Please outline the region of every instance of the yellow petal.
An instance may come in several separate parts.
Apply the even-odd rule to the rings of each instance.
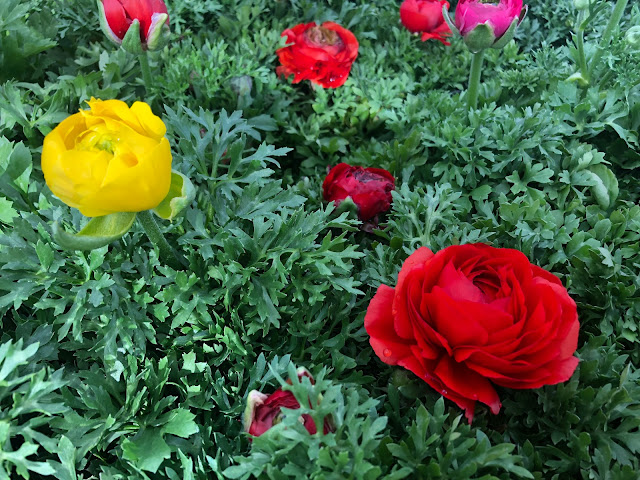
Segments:
[[[149,105],[143,102],[135,102],[130,109],[126,103],[119,100],[110,100],[104,101],[98,100],[94,100],[89,102],[91,108],[90,115],[94,117],[103,118],[108,118],[122,122],[140,134],[158,139],[162,138],[166,132],[166,127],[160,118],[153,114]]]
[[[171,165],[172,157],[168,140],[164,137],[157,146],[143,157],[139,157],[137,165],[119,170],[119,175],[116,180],[103,185],[95,194],[84,199],[84,208],[101,209],[109,209],[109,213],[118,212],[135,212],[154,208],[164,199],[169,190],[171,179]]]
[[[61,137],[64,142],[65,148],[70,149],[74,147],[76,137],[86,130],[86,123],[82,114],[78,113],[68,117],[59,124],[50,134],[54,132]]]
[[[149,105],[143,102],[138,101],[133,104],[130,111],[138,118],[139,122],[143,127],[147,136],[159,139],[163,137],[166,133],[166,127],[163,121],[158,116],[154,115]]]

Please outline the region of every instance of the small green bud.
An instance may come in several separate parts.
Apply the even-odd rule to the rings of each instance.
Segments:
[[[572,82],[576,82],[579,86],[584,87],[588,87],[589,85],[589,80],[583,76],[584,75],[580,72],[575,72],[575,73],[568,77],[566,81]]]
[[[122,48],[132,54],[138,55],[144,52],[143,46],[140,39],[140,23],[136,18],[131,24],[124,37],[122,41]]]
[[[482,50],[492,47],[496,41],[496,37],[492,28],[486,23],[480,23],[476,27],[463,37],[464,42],[472,52],[476,53]]]
[[[580,10],[584,10],[589,8],[591,3],[591,0],[573,0],[574,5],[576,9]]]
[[[633,26],[626,32],[625,36],[625,40],[630,47],[636,48],[640,48],[640,26]]]
[[[241,96],[245,96],[250,95],[253,84],[252,77],[248,75],[244,75],[240,76],[236,76],[231,78],[229,83],[232,90],[236,95]]]

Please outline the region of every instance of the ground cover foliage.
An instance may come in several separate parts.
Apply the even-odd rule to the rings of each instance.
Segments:
[[[116,479],[304,478],[411,479],[636,479],[640,470],[640,205],[638,134],[640,123],[640,54],[624,40],[626,29],[640,24],[640,8],[631,2],[589,87],[567,80],[576,70],[572,37],[577,15],[572,2],[533,1],[513,43],[487,54],[479,110],[469,111],[459,97],[466,85],[471,55],[458,40],[449,48],[435,42],[422,43],[400,26],[396,1],[226,0],[168,0],[173,40],[151,58],[155,84],[146,95],[136,58],[108,43],[99,29],[95,1],[3,1],[0,5],[0,251],[0,478]],[[581,327],[578,354],[581,361],[570,382],[537,390],[499,390],[504,407],[498,416],[479,406],[470,426],[458,408],[406,371],[384,365],[373,355],[362,321],[378,284],[394,285],[403,260],[421,245],[437,250],[453,244],[479,241],[522,250],[532,262],[557,274],[577,303]],[[119,242],[86,253],[62,251],[51,238],[53,221],[78,230],[84,218],[57,200],[45,186],[39,162],[43,136],[91,97],[147,101],[165,121],[174,156],[173,168],[192,178],[197,198],[180,219],[165,224],[166,234],[189,261],[189,269],[177,271],[165,265],[137,225]],[[281,32],[294,24],[332,20],[352,30],[361,44],[348,83],[333,91],[292,84],[274,75]],[[363,233],[355,216],[322,203],[321,184],[328,166],[341,162],[389,169],[398,179],[392,209],[378,231]],[[303,365],[315,376],[315,384],[297,380],[289,387],[318,424],[331,414],[336,432],[310,436],[294,415],[250,443],[240,422],[248,391],[275,389]],[[586,53],[593,51],[613,4],[603,1],[586,28]]]

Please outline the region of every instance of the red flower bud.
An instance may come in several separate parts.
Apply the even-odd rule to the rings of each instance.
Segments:
[[[319,27],[313,22],[308,24],[300,24],[283,32],[282,36],[287,38],[287,42],[292,44],[276,50],[281,65],[276,70],[277,74],[285,76],[294,75],[293,83],[308,80],[325,88],[337,88],[345,83],[358,52],[358,42],[355,36],[348,30],[333,22],[325,22]]]
[[[400,18],[403,25],[412,33],[421,33],[421,40],[435,39],[446,45],[450,45],[445,38],[451,35],[451,31],[449,27],[445,22],[442,11],[444,5],[448,10],[449,6],[449,2],[445,0],[404,0],[400,7]]]
[[[387,170],[376,168],[365,168],[341,163],[332,168],[323,183],[323,196],[326,201],[334,201],[337,206],[349,196],[357,206],[359,219],[366,222],[379,214],[387,211],[390,207],[392,199],[391,191],[395,189],[395,179]]]
[[[155,45],[148,45],[160,37],[160,29],[169,24],[168,10],[163,0],[101,0],[102,4],[101,21],[103,28],[109,37],[117,44],[121,44],[132,23],[137,19],[140,29],[140,41],[143,47],[154,49]]]
[[[284,391],[279,387],[276,391],[269,395],[253,390],[249,394],[244,416],[244,427],[246,432],[254,436],[260,436],[272,427],[282,421],[282,413],[281,408],[294,409],[300,408],[300,405],[291,391]],[[311,416],[307,414],[303,414],[300,418],[301,422],[310,434],[317,433],[316,425]],[[309,378],[313,384],[313,378],[307,370],[303,368],[299,368],[297,373],[300,380],[304,375]],[[323,430],[325,434],[333,431],[330,420],[325,419]],[[288,383],[292,383],[289,379]]]

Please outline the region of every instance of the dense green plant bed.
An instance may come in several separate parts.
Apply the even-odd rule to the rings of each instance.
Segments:
[[[401,25],[398,0],[167,0],[168,24],[142,53],[112,43],[100,28],[100,3],[93,0],[1,0],[0,17],[0,479],[390,479],[638,479],[640,468],[640,7],[633,1],[530,0],[527,16],[504,47],[485,50],[480,81],[467,90],[473,55],[458,35],[422,40]],[[91,98],[151,106],[137,111],[140,121],[124,161],[147,169],[117,191],[87,199],[68,185],[58,152],[73,147],[78,162],[97,161],[89,176],[98,175],[101,155],[118,155],[120,138],[81,136],[79,125],[65,138],[56,127],[94,121],[87,103]],[[277,51],[287,45],[283,30],[311,22],[336,22],[358,41],[320,29],[312,40],[340,46],[342,70],[325,78],[327,88],[282,70]],[[323,183],[330,168],[340,163],[388,170],[375,177],[391,200],[363,220],[363,204],[347,200],[337,206],[323,197]],[[487,326],[503,322],[502,313],[456,297],[466,288],[497,298],[507,291],[520,315],[546,321],[544,329],[531,320],[508,341]],[[471,362],[482,351],[450,349],[444,337],[462,345],[491,342],[502,346],[489,363],[503,365],[499,373]],[[289,399],[260,422],[255,409],[277,398]],[[126,213],[120,205],[143,198],[151,203]],[[439,268],[433,266],[448,254],[465,257]]]

